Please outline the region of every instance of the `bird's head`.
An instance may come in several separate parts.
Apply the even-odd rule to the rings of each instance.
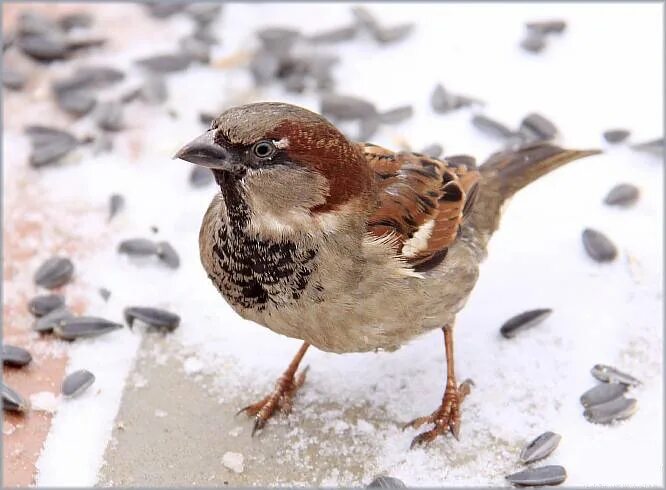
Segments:
[[[353,144],[325,118],[306,109],[283,103],[255,103],[228,109],[215,119],[208,131],[183,147],[174,157],[210,168],[216,175],[218,182],[221,176],[239,182],[257,211],[264,210],[271,212],[299,208],[315,214],[337,209],[351,201],[367,199],[373,182],[372,175],[359,148]]]

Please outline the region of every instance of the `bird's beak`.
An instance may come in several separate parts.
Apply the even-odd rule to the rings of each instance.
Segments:
[[[228,168],[230,164],[228,152],[219,145],[214,142],[214,131],[210,130],[184,146],[174,155],[173,159],[181,159],[195,164],[214,169],[223,169]]]

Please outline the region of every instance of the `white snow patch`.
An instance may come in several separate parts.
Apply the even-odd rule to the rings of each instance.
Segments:
[[[236,452],[226,452],[223,456],[222,461],[223,465],[227,468],[231,470],[236,473],[242,473],[244,470],[244,458],[243,454]]]
[[[61,398],[52,392],[46,391],[35,393],[30,396],[30,404],[32,410],[49,412],[50,413],[54,413],[57,409],[61,402]]]

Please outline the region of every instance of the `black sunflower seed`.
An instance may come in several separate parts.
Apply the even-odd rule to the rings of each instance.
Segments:
[[[180,323],[180,318],[178,315],[168,311],[157,308],[134,306],[125,308],[124,313],[125,321],[131,329],[135,320],[139,320],[157,329],[164,330],[170,332],[176,329]]]
[[[585,392],[580,398],[581,403],[585,408],[609,402],[624,395],[629,386],[621,383],[604,383],[596,386]]]
[[[213,173],[207,168],[199,166],[194,166],[190,174],[189,181],[193,187],[204,187],[209,185],[213,183],[214,179]]]
[[[29,402],[20,395],[15,391],[8,386],[2,383],[2,402],[3,410],[17,412],[27,412],[29,408]]]
[[[21,73],[17,71],[12,69],[4,64],[2,71],[2,82],[4,86],[12,90],[21,90],[25,85],[27,81],[27,77]]]
[[[526,51],[533,53],[540,53],[546,46],[546,40],[542,33],[536,32],[528,32],[525,38],[520,42],[520,46]]]
[[[47,333],[52,331],[59,323],[74,316],[65,306],[62,306],[53,310],[47,314],[37,319],[32,326],[32,330],[41,333]]]
[[[158,251],[158,247],[156,243],[151,240],[140,238],[126,240],[120,243],[118,248],[118,252],[133,256],[142,256],[157,255]]]
[[[372,33],[375,40],[383,44],[393,43],[401,40],[407,37],[413,31],[414,25],[409,23],[388,27],[382,27],[374,29]]]
[[[111,291],[106,288],[100,288],[98,291],[101,297],[102,297],[104,301],[108,301],[111,295]]]
[[[380,476],[375,478],[372,482],[367,485],[366,488],[402,488],[406,487],[405,483],[398,479],[393,477],[385,476]]]
[[[120,194],[111,194],[109,201],[109,214],[108,221],[111,221],[112,218],[125,207],[125,198]]]
[[[22,367],[30,363],[32,359],[31,354],[27,350],[20,347],[4,344],[3,343],[0,355],[2,359],[3,365],[15,367]]]
[[[30,300],[28,304],[28,309],[34,316],[38,318],[46,315],[52,311],[64,306],[65,302],[63,295],[53,294],[47,295],[39,295]]]
[[[432,158],[439,158],[443,152],[443,146],[437,143],[429,145],[420,150],[421,154],[428,156]]]
[[[96,377],[90,371],[84,370],[79,370],[70,374],[64,379],[61,387],[61,391],[64,396],[71,398],[78,396],[94,383]]]
[[[536,438],[523,448],[520,455],[520,461],[525,464],[531,463],[545,458],[551,454],[557,447],[561,439],[561,435],[548,431],[547,431]]]
[[[352,25],[319,32],[307,37],[308,41],[314,44],[334,43],[352,39],[357,36],[358,30],[356,25]]]
[[[56,101],[59,107],[66,112],[75,116],[82,116],[91,111],[96,104],[96,99],[90,92],[83,90],[68,90],[56,92]]]
[[[333,94],[324,94],[321,98],[321,112],[326,115],[341,121],[345,120],[362,119],[377,115],[377,111],[374,104],[366,100],[356,97]]]
[[[151,16],[160,19],[169,17],[184,10],[187,6],[187,2],[173,1],[152,1],[145,4],[148,11]]]
[[[634,185],[626,183],[622,183],[617,185],[611,189],[605,198],[604,203],[609,205],[626,206],[632,205],[638,200],[639,194],[639,189]]]
[[[514,485],[521,486],[533,486],[558,485],[566,480],[566,470],[562,466],[556,465],[550,465],[536,468],[531,468],[506,476],[507,480]]]
[[[591,370],[591,374],[597,379],[604,382],[625,384],[631,386],[637,386],[641,384],[639,380],[630,375],[610,366],[602,364],[596,364]]]
[[[565,30],[566,26],[565,21],[561,20],[549,20],[547,21],[540,21],[528,22],[526,25],[527,29],[532,31],[541,33],[542,34],[561,33]]]
[[[65,257],[52,257],[44,262],[37,270],[34,276],[34,282],[38,285],[49,289],[53,289],[63,285],[70,281],[73,275],[74,270],[74,266],[71,260]]]
[[[175,249],[166,241],[161,242],[157,243],[157,254],[160,260],[170,267],[174,269],[178,268],[180,264],[180,260],[178,255]]]
[[[108,41],[104,38],[95,38],[89,37],[87,38],[82,38],[70,39],[66,40],[66,44],[68,51],[73,51],[81,49],[85,49],[94,47],[98,47],[103,45]]]
[[[551,140],[557,135],[558,131],[554,124],[543,116],[536,113],[530,113],[521,122],[520,131],[539,140]]]
[[[83,89],[95,89],[108,87],[125,79],[125,74],[121,71],[114,68],[102,66],[87,66],[79,68],[68,78],[58,80],[53,83],[53,88],[55,92],[59,92]]]
[[[122,325],[102,318],[94,317],[83,316],[77,317],[64,318],[57,323],[53,329],[54,334],[58,337],[64,340],[74,340],[78,338],[87,338],[99,336],[110,332],[122,328]]]
[[[68,31],[75,28],[88,28],[92,26],[93,22],[93,18],[90,14],[83,12],[79,12],[77,13],[67,14],[63,16],[58,19],[58,23],[63,30]]]
[[[502,138],[509,138],[514,135],[513,131],[503,124],[484,115],[480,114],[475,114],[472,119],[472,124],[478,129],[490,135]]]
[[[23,34],[18,37],[16,41],[17,47],[25,54],[38,61],[51,61],[63,59],[69,54],[69,47],[65,38],[57,33],[48,33],[46,34]]]
[[[405,105],[384,112],[379,114],[379,118],[381,123],[388,124],[393,124],[401,122],[413,116],[414,111],[412,105]]]
[[[638,409],[637,400],[621,396],[610,401],[588,407],[584,412],[585,418],[592,423],[607,424],[617,421],[626,419],[632,416]]]
[[[137,61],[136,63],[152,72],[159,73],[170,73],[185,70],[190,65],[191,59],[190,57],[184,54],[167,54],[165,55],[161,55],[144,58]]]
[[[664,137],[642,143],[636,144],[631,146],[631,148],[637,151],[642,151],[652,153],[658,155],[664,155]]]
[[[627,139],[631,135],[630,131],[623,129],[611,129],[613,130],[608,130],[603,133],[603,136],[606,141],[610,143],[619,143]]]
[[[587,228],[583,231],[582,238],[583,244],[586,251],[591,258],[598,262],[604,262],[613,261],[616,257],[618,252],[616,247],[611,240],[602,233],[596,230]]]
[[[552,313],[552,309],[546,308],[540,309],[530,310],[517,315],[509,319],[501,326],[500,331],[501,335],[506,338],[511,338],[521,331],[534,326],[540,323],[548,317]]]

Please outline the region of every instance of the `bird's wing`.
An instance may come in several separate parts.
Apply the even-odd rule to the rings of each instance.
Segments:
[[[448,157],[441,160],[410,152],[394,152],[366,142],[361,147],[369,166],[373,169],[378,189],[379,205],[368,221],[368,232],[377,237],[391,236],[393,245],[398,253],[417,270],[428,270],[443,259],[447,249],[455,240],[461,223],[472,207],[478,186],[479,175],[472,157],[462,155]]]

